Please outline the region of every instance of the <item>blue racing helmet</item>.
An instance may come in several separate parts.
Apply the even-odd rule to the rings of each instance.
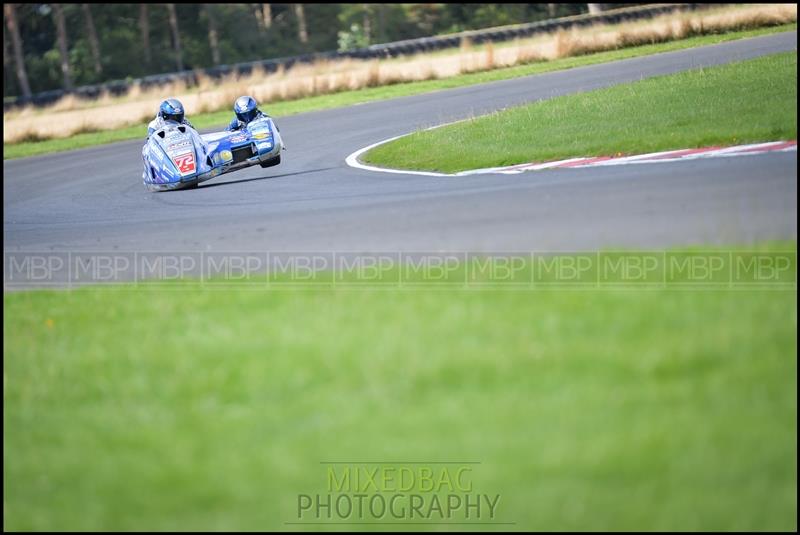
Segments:
[[[181,102],[176,99],[167,99],[161,103],[159,110],[159,115],[162,119],[175,121],[179,123],[183,122],[184,116],[184,108]]]
[[[235,101],[234,108],[234,112],[237,118],[244,123],[248,123],[254,119],[258,112],[257,104],[254,98],[247,96],[241,96]]]

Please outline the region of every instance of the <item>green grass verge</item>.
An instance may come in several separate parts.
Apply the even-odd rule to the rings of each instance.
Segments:
[[[271,103],[265,108],[274,118],[300,113],[340,107],[386,99],[536,74],[670,51],[723,42],[738,39],[786,31],[796,30],[797,24],[792,24],[746,31],[696,37],[667,43],[635,47],[542,63],[538,63],[459,76],[448,79],[399,84],[307,98],[293,101]],[[110,131],[79,134],[69,138],[10,144],[4,144],[3,159],[26,157],[76,149],[125,140],[143,138],[147,123]],[[190,113],[189,118],[197,128],[223,128],[233,115],[230,111],[212,113],[195,115]]]
[[[797,53],[788,52],[711,68],[698,69],[574,95],[569,95],[526,105],[437,129],[418,132],[378,147],[366,153],[361,159],[371,164],[385,167],[449,172],[575,157],[645,153],[663,150],[765,141],[797,139]]]
[[[516,522],[512,530],[795,530],[797,526],[797,311],[796,291],[723,290],[707,291],[550,291],[363,289],[214,290],[191,285],[184,287],[25,292],[4,294],[4,529],[9,530],[217,530],[281,530],[297,518],[297,494],[326,493],[326,461],[479,461],[472,473],[473,493],[501,494],[495,521]]]

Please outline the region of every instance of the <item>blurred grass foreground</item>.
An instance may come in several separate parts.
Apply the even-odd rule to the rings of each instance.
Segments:
[[[535,291],[497,286],[472,290],[442,285],[359,287],[327,284],[271,287],[244,284],[222,290],[202,282],[4,293],[4,530],[262,530],[348,528],[442,529],[447,526],[539,530],[795,530],[797,526],[797,331],[796,244],[791,244],[792,268],[777,287],[708,279],[698,287],[581,286]],[[358,510],[357,494],[370,497]],[[385,511],[367,509],[383,500]]]

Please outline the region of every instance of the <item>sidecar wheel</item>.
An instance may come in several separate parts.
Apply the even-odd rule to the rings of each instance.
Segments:
[[[262,168],[266,168],[270,167],[275,166],[281,163],[281,156],[279,153],[279,155],[264,162],[261,162],[260,165]]]

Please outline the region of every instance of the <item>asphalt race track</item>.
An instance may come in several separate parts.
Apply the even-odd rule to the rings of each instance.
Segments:
[[[603,247],[660,247],[695,244],[746,243],[764,239],[797,239],[797,152],[599,168],[550,170],[511,175],[483,175],[443,178],[371,172],[347,167],[345,158],[359,148],[399,134],[535,100],[784,51],[797,50],[796,31],[563,71],[277,119],[288,148],[281,165],[270,169],[252,168],[213,179],[192,190],[149,194],[142,185],[140,153],[143,139],[69,152],[4,162],[4,252],[96,251],[217,252],[262,251],[468,251],[473,252],[594,250]]]

